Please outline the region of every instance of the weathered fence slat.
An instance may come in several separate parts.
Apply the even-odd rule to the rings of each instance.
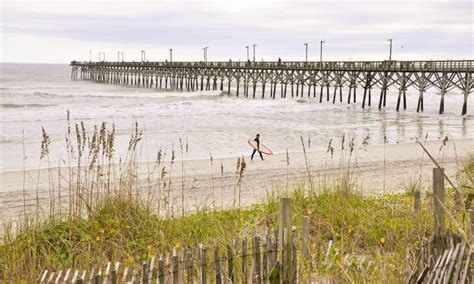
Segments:
[[[327,262],[331,249],[333,242],[333,240],[331,239],[329,239],[328,244],[324,258],[324,262]]]
[[[419,276],[416,281],[416,284],[422,284],[426,276],[428,275],[429,271],[429,266],[425,266],[425,268],[424,268]]]
[[[308,216],[304,216],[303,218],[302,235],[302,255],[304,260],[307,261],[309,260],[310,254],[310,241],[309,222],[309,218]]]
[[[146,261],[144,261],[142,262],[141,277],[141,282],[145,284],[148,283],[148,265]]]
[[[122,278],[122,282],[127,281],[128,273],[128,272],[130,268],[129,266],[126,266],[123,272]]]
[[[219,249],[216,247],[214,250],[214,260],[215,278],[215,283],[218,284],[222,284],[222,276],[220,262],[219,253]]]
[[[179,254],[179,274],[180,284],[184,284],[185,282],[185,272],[186,268],[185,257],[185,249],[182,249]]]
[[[266,230],[264,231],[263,242],[262,246],[263,248],[262,269],[262,280],[265,282],[267,278],[268,274],[268,262],[269,254],[268,247],[269,243],[268,234],[268,230]]]
[[[104,283],[108,283],[108,276],[110,275],[110,271],[111,263],[112,262],[108,261],[104,272],[103,275],[103,281]]]
[[[291,262],[292,254],[292,243],[293,245],[292,236],[292,227],[291,198],[280,198],[280,218],[279,223],[281,250],[282,252],[281,256],[282,256],[281,260],[283,276],[283,281],[291,281],[290,279],[293,275]]]
[[[247,240],[245,237],[242,241],[241,254],[242,261],[241,262],[242,276],[242,280],[241,282],[246,284],[247,282],[248,284],[248,277],[247,258]]]
[[[81,281],[85,281],[87,276],[87,271],[88,270],[84,269],[80,278]]]
[[[71,280],[72,283],[75,283],[77,281],[78,277],[78,276],[80,272],[79,270],[75,270],[74,274]]]
[[[298,267],[297,262],[297,249],[296,251],[297,245],[297,239],[295,238],[293,238],[292,249],[291,272],[292,272],[291,277],[290,279],[292,283],[297,281],[297,272],[298,274],[297,267]]]
[[[253,254],[253,260],[254,273],[252,281],[252,283],[256,283],[260,284],[261,282],[261,265],[260,244],[260,239],[258,235],[254,231],[253,244],[253,248],[252,246]]]
[[[59,271],[56,277],[55,282],[55,283],[59,283],[61,280],[61,279],[63,272],[64,271],[60,270]]]
[[[201,244],[199,245],[200,249],[200,283],[202,284],[206,284],[207,282],[207,270],[206,272],[207,266],[207,254],[206,256],[207,249]]]
[[[42,274],[42,276],[41,276],[39,281],[41,282],[45,282],[44,281],[46,278],[48,271],[49,270],[45,270]]]
[[[443,280],[447,269],[449,264],[449,260],[454,252],[454,247],[449,247],[448,253],[443,263],[438,272],[438,276],[436,280],[440,283],[443,283]]]
[[[173,280],[173,284],[178,284],[179,282],[179,261],[177,249],[176,247],[173,248],[172,257],[172,262]]]
[[[134,269],[133,272],[132,277],[130,281],[131,283],[135,283],[137,281],[138,269]]]
[[[54,271],[51,271],[50,276],[47,281],[49,283],[50,281],[51,283],[54,277],[55,273]]]
[[[71,274],[71,270],[70,268],[68,269],[67,270],[64,276],[63,281],[66,282],[69,280],[70,272]]]
[[[468,273],[470,269],[470,266],[472,254],[472,248],[469,252],[465,261],[465,264],[461,279],[459,282],[460,283],[466,283]]]
[[[117,282],[117,270],[114,268],[111,272],[111,282],[112,284],[116,284]]]
[[[190,249],[189,248],[186,252],[186,267],[187,279],[187,283],[193,283],[194,279],[193,266],[192,258],[193,258],[192,250]]]
[[[465,250],[467,244],[466,240],[463,240],[461,246],[460,252],[456,261],[455,262],[455,271],[453,277],[453,283],[457,283],[457,281],[459,278],[460,273],[464,256]]]
[[[448,266],[444,277],[444,283],[447,284],[448,284],[452,274],[455,261],[460,250],[460,243],[456,244],[455,248],[451,256],[447,262]]]
[[[433,168],[433,187],[434,209],[435,232],[435,236],[440,236],[444,235],[445,229],[445,214],[444,210],[445,202],[445,197],[444,174],[444,169],[440,168]]]
[[[228,274],[228,278],[231,283],[234,283],[234,252],[231,246],[229,245],[227,245],[227,256]],[[236,242],[236,240],[234,240],[234,245]]]
[[[152,256],[150,263],[148,275],[148,282],[152,282],[153,280],[154,271],[155,265],[156,256]]]

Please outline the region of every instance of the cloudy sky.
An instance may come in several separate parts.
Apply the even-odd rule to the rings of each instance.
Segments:
[[[393,59],[401,60],[422,59],[473,59],[473,23],[474,13],[472,0],[314,0],[232,1],[202,0],[198,1],[132,0],[56,0],[1,0],[1,62],[34,62],[63,63],[72,60],[89,60],[90,50],[94,61],[98,58],[99,51],[105,52],[107,61],[117,60],[117,51],[123,51],[125,60],[140,60],[140,50],[146,50],[147,60],[166,60],[172,47],[174,60],[202,60],[202,47],[209,46],[208,60],[246,60],[246,45],[257,44],[256,53],[257,60],[275,60],[280,57],[284,60],[304,60],[305,42],[309,43],[309,60],[319,60],[319,42],[324,39],[323,59],[328,60],[388,60],[389,48],[388,38],[393,38]]]

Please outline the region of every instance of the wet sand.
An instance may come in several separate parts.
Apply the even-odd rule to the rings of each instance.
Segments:
[[[307,149],[306,160],[303,152],[289,153],[289,166],[285,154],[264,157],[264,162],[257,155],[252,162],[249,156],[244,157],[247,165],[241,183],[241,207],[262,201],[269,192],[284,190],[292,185],[305,183],[308,179],[308,168],[314,183],[319,184],[325,182],[333,182],[350,171],[356,180],[357,188],[368,194],[403,192],[410,183],[420,180],[424,189],[428,190],[431,184],[432,168],[435,166],[417,143],[408,143],[377,145],[356,148],[350,156],[347,148],[342,152],[336,145],[332,157],[325,151],[314,151]],[[171,183],[169,204],[176,212],[181,212],[182,195],[184,191],[184,204],[187,212],[203,207],[214,208],[223,208],[238,204],[237,175],[237,157],[214,160],[212,166],[209,159],[201,160],[175,161],[171,170],[171,180],[169,172],[165,180]],[[14,220],[23,212],[25,203],[29,211],[36,206],[36,188],[42,209],[46,213],[53,184],[56,196],[59,190],[58,181],[59,174],[58,168],[40,170],[38,179],[38,170],[16,171],[0,173],[0,221]],[[474,156],[474,138],[449,141],[445,147],[440,139],[427,141],[425,145],[430,152],[445,169],[448,175],[455,175],[469,157]],[[67,199],[67,168],[61,168],[61,196],[63,201]],[[152,165],[140,162],[137,166],[141,180],[145,180]],[[148,189],[144,181],[139,189],[145,196]],[[155,185],[158,181],[154,179],[149,182]],[[182,175],[182,166],[185,166],[185,175]],[[170,171],[169,161],[164,164]],[[221,163],[223,167],[223,174],[221,170]]]

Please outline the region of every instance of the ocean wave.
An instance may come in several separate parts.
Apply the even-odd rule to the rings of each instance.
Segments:
[[[0,103],[0,107],[6,109],[10,109],[27,108],[39,108],[55,106],[56,105],[50,104],[22,104],[6,103],[2,103],[1,105]]]
[[[41,92],[34,92],[33,95],[44,98],[66,98],[71,97],[106,98],[183,98],[206,97],[214,97],[225,96],[224,92],[220,91],[209,91],[187,92],[165,92],[161,91],[129,92],[115,92],[97,92],[69,94],[60,94]]]

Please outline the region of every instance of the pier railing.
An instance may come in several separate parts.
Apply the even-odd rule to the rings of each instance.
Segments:
[[[128,67],[156,67],[179,68],[219,68],[242,69],[305,69],[328,70],[342,70],[349,71],[353,70],[368,71],[412,71],[441,72],[445,71],[466,72],[474,72],[474,60],[414,61],[393,61],[335,61],[313,62],[289,61],[282,62],[268,61],[257,62],[249,61],[227,61],[205,62],[114,62],[102,61],[98,62],[86,61],[72,61],[70,66],[105,66]]]

